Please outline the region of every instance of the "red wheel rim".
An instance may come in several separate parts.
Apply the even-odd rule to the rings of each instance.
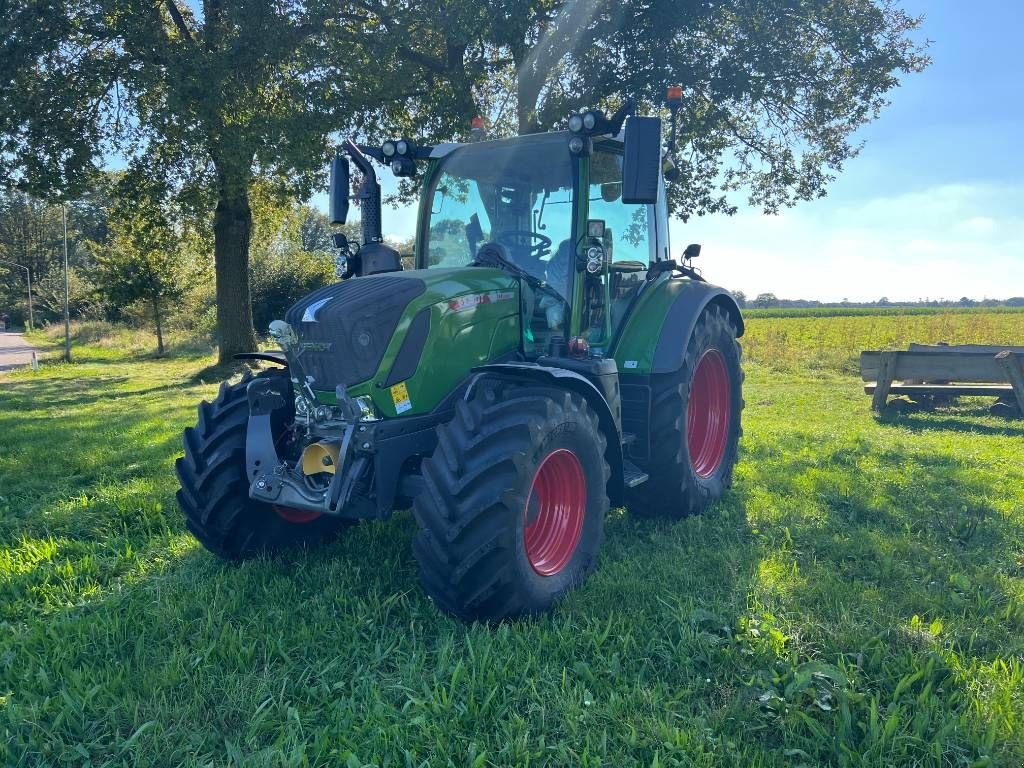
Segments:
[[[704,352],[699,361],[693,377],[687,411],[687,447],[693,470],[701,478],[709,478],[718,470],[724,457],[729,436],[731,408],[731,389],[728,371],[722,354],[716,349],[711,348]]]
[[[543,576],[551,576],[562,570],[570,561],[575,551],[581,535],[586,507],[586,487],[582,465],[574,453],[566,449],[556,449],[547,455],[538,468],[532,482],[525,510],[526,524],[524,535],[526,553],[533,570]]]
[[[287,522],[294,524],[303,524],[311,522],[321,516],[321,513],[312,511],[300,510],[295,508],[273,505],[273,509],[279,517]]]

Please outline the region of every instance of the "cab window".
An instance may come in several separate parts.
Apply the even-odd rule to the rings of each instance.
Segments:
[[[592,157],[589,193],[589,218],[605,220],[605,250],[610,253],[612,263],[635,263],[647,266],[651,257],[652,245],[655,241],[655,222],[649,205],[627,205],[622,202],[622,154],[606,151],[595,151]]]
[[[592,277],[588,284],[588,300],[584,315],[584,324],[592,348],[602,350],[612,342],[633,300],[645,280],[647,268],[654,252],[657,225],[653,206],[622,203],[622,155],[613,148],[596,148],[591,158],[588,218],[604,220],[605,228],[602,246],[610,259],[610,268],[606,276]]]

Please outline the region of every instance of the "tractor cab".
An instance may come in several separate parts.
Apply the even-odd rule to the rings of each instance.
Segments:
[[[573,134],[567,131],[436,148],[431,154],[423,186],[416,244],[416,267],[423,269],[498,265],[522,274],[523,348],[528,357],[563,354],[567,347],[599,356],[609,347],[631,304],[644,283],[651,263],[667,256],[669,249],[663,185],[659,182],[654,202],[629,204],[623,200],[624,143],[620,138],[605,137],[590,141],[589,153],[571,151]]]

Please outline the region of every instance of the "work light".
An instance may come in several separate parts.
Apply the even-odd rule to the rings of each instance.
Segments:
[[[579,132],[583,129],[584,123],[583,116],[577,114],[570,117],[568,123],[568,127],[570,131],[575,133]]]

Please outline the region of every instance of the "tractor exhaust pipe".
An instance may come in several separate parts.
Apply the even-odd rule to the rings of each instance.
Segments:
[[[381,214],[382,205],[381,190],[375,171],[369,160],[357,146],[350,139],[346,139],[341,145],[361,172],[363,177],[359,189],[358,198],[361,202],[361,220],[363,245],[371,243],[378,243],[383,242]]]

